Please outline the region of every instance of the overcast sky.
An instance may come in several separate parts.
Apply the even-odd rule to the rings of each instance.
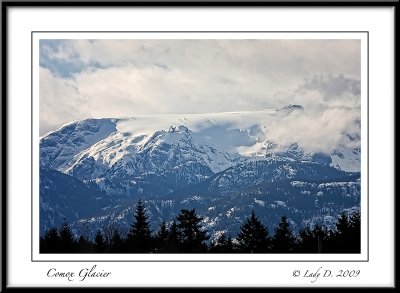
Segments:
[[[318,122],[318,119],[335,120],[345,116],[348,122],[360,117],[360,40],[41,40],[40,45],[40,135],[53,130],[70,121],[89,118],[120,117],[128,117],[140,114],[173,113],[201,113],[279,108],[288,104],[301,104],[309,113],[308,121]],[[288,132],[287,127],[278,131]],[[338,133],[344,129],[336,129]]]

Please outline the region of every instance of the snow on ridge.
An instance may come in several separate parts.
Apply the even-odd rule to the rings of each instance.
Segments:
[[[137,115],[133,117],[120,119],[117,124],[117,130],[121,132],[132,133],[137,135],[142,134],[148,135],[160,130],[167,130],[172,126],[177,126],[179,125],[187,127],[191,131],[195,133],[218,126],[222,127],[228,131],[238,129],[246,130],[254,125],[258,125],[269,120],[276,114],[275,110],[263,110],[259,111],[224,112],[215,113],[189,114],[169,114],[147,115]]]
[[[39,137],[39,140],[41,140],[63,131],[69,127],[73,127],[74,126],[78,129],[83,128],[88,125],[97,125],[104,130],[104,128],[108,126],[108,128],[113,128],[119,120],[120,119],[112,118],[87,118],[89,119],[79,120],[74,120],[66,123],[62,125],[57,129],[53,131],[50,131]]]
[[[58,170],[64,172],[73,158],[77,156],[81,153],[100,141],[102,141],[111,134],[116,132],[116,126],[117,120],[103,118],[105,119],[89,119],[66,124],[57,131],[49,133],[45,136],[41,137],[40,142],[40,148],[41,164]]]
[[[55,166],[59,171],[68,172],[86,158],[93,158],[99,170],[104,167],[109,168],[121,161],[123,165],[129,161],[133,161],[129,158],[142,152],[151,151],[155,147],[159,153],[177,148],[184,149],[182,157],[189,160],[188,156],[196,157],[197,162],[203,162],[215,173],[220,172],[243,160],[263,160],[270,156],[276,155],[296,159],[307,159],[307,155],[299,147],[291,145],[282,145],[268,135],[268,128],[274,121],[289,114],[284,111],[278,111],[274,109],[268,109],[257,111],[224,112],[201,114],[179,114],[137,115],[133,117],[117,119],[116,118],[90,119],[70,123],[41,139],[41,152],[45,155],[49,154],[49,158],[42,161],[46,164],[57,159]],[[331,166],[344,171],[351,172],[360,171],[359,154],[343,147],[331,155],[332,161]],[[57,158],[52,158],[59,149],[63,150]],[[163,147],[163,145],[173,146],[173,149]]]
[[[227,112],[200,114],[172,114],[150,115],[139,115],[129,118],[119,119],[116,127],[118,131],[129,136],[150,136],[157,132],[162,131],[171,132],[171,128],[176,129],[175,133],[187,132],[191,137],[196,145],[203,146],[209,146],[221,153],[251,157],[255,155],[264,156],[264,145],[262,142],[267,139],[267,130],[266,125],[270,125],[277,115],[287,115],[284,113],[278,113],[274,110],[266,109],[268,110],[254,111]],[[166,136],[165,141],[177,139],[177,136]]]
[[[340,170],[347,172],[359,172],[361,167],[360,156],[360,150],[358,149],[349,149],[342,146],[339,146],[331,155],[332,163],[329,165]]]

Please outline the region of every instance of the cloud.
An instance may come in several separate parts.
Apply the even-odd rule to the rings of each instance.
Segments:
[[[75,81],[57,77],[48,69],[40,67],[39,72],[39,77],[40,81],[39,92],[40,97],[39,110],[40,134],[42,135],[47,132],[54,130],[61,126],[61,125],[73,120],[78,120],[85,116],[90,108],[87,104],[87,101],[79,94],[79,90]]]
[[[218,40],[183,40],[41,40],[41,61],[49,60],[68,63],[91,65],[98,65],[102,67],[134,65],[139,68],[146,67],[153,64],[162,64],[166,66],[189,70],[194,69],[208,72],[211,70],[219,72],[227,68],[235,69],[235,71],[256,73],[282,82],[291,77],[296,76],[306,77],[311,72],[315,74],[323,73],[340,74],[356,77],[360,75],[360,40]]]
[[[305,108],[304,111],[296,111],[285,117],[274,121],[269,127],[267,133],[268,137],[282,144],[286,144],[297,143],[300,147],[309,152],[320,152],[329,154],[339,145],[347,146],[352,148],[359,147],[359,142],[351,141],[348,140],[346,134],[350,134],[359,133],[360,129],[355,125],[355,121],[360,118],[360,110],[353,108],[335,107],[323,109],[318,110],[314,108],[310,109]]]
[[[284,144],[289,144],[295,142],[307,151],[329,153],[333,151],[339,144],[351,148],[359,147],[360,140],[349,140],[348,136],[360,136],[361,104],[360,80],[342,75],[323,74],[306,78],[299,84],[295,88],[275,94],[275,100],[279,103],[283,103],[298,104],[303,106],[304,111],[294,111],[289,115],[280,120],[276,120],[269,128],[268,135],[272,138]]]
[[[306,90],[311,90],[316,89],[321,91],[326,99],[336,99],[344,94],[349,93],[355,96],[359,96],[361,93],[361,87],[360,80],[349,78],[347,78],[341,74],[337,76],[333,76],[330,74],[326,75],[321,75],[306,79],[306,82],[300,87],[298,89],[299,92]]]
[[[302,115],[293,115],[270,128],[270,134],[284,141],[299,140],[307,147],[325,150],[341,141],[342,134],[360,115],[360,40],[42,40],[40,46],[40,134],[53,130],[72,120],[107,117],[126,117],[142,114],[173,113],[200,113],[278,108],[288,104],[301,104],[305,109]]]

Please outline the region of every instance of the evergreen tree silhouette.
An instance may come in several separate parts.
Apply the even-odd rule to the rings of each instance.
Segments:
[[[234,251],[233,246],[232,238],[230,236],[228,237],[224,234],[222,234],[210,244],[210,252],[217,253],[231,253]]]
[[[348,249],[350,253],[360,253],[361,251],[361,215],[360,211],[356,211],[350,216],[349,223],[349,230]]]
[[[83,235],[81,235],[78,240],[77,245],[77,252],[82,253],[87,253],[92,252],[92,243]]]
[[[154,251],[160,253],[164,253],[168,251],[168,247],[169,231],[167,228],[165,221],[164,220],[154,237]]]
[[[177,217],[177,226],[180,236],[180,241],[182,253],[183,252],[189,253],[204,252],[208,249],[204,242],[209,239],[207,232],[202,229],[201,220],[202,222],[203,218],[196,215],[195,209],[190,210],[182,209]]]
[[[238,251],[246,253],[253,253],[268,252],[270,244],[270,239],[269,235],[268,228],[262,224],[260,220],[256,216],[254,210],[253,210],[250,216],[246,220],[244,224],[240,227],[240,231],[236,239],[238,242]]]
[[[127,236],[126,240],[122,238],[118,230],[110,228],[103,234],[99,229],[93,242],[88,240],[87,235],[80,235],[79,240],[76,241],[68,223],[64,220],[59,228],[50,228],[40,239],[40,253],[88,253],[95,252],[99,253],[106,252],[114,253],[119,252],[138,252],[175,253],[179,252],[188,253],[200,253],[204,252],[223,253],[242,252],[249,253],[266,252],[289,253],[361,253],[361,211],[355,211],[349,216],[345,211],[341,213],[336,222],[336,229],[332,231],[318,225],[313,228],[305,227],[299,231],[297,241],[294,233],[292,232],[287,218],[284,215],[275,230],[274,236],[270,239],[267,227],[262,224],[253,211],[241,227],[236,239],[238,244],[234,246],[231,237],[223,234],[211,242],[209,248],[205,242],[210,238],[202,226],[202,218],[196,214],[194,209],[190,210],[182,209],[169,228],[165,222],[161,224],[159,229],[152,238],[148,220],[143,203],[139,199],[134,214],[135,219]]]
[[[273,250],[274,252],[279,253],[286,253],[293,252],[295,248],[296,243],[295,240],[296,240],[293,233],[290,229],[288,221],[286,217],[287,216],[282,216],[280,221],[276,229],[275,228],[275,233],[272,240]]]
[[[168,235],[166,252],[171,253],[175,253],[179,252],[180,246],[180,235],[176,221],[174,220],[169,230],[169,235]]]
[[[95,237],[95,252],[98,253],[104,253],[106,250],[106,245],[107,247],[105,240],[101,231],[99,230],[97,230]]]
[[[150,252],[151,248],[151,234],[149,222],[147,214],[146,214],[144,206],[141,200],[139,198],[135,212],[134,216],[135,220],[131,227],[131,228],[127,236],[127,244],[128,252],[145,253]]]
[[[114,253],[123,252],[124,242],[124,241],[121,237],[120,233],[119,233],[118,229],[115,229],[112,235],[110,246],[110,252]]]
[[[350,224],[349,219],[345,212],[342,212],[339,217],[336,224],[336,232],[334,236],[335,247],[335,251],[333,252],[344,253],[349,252],[348,249],[350,234],[351,233],[350,228]]]
[[[46,231],[46,232],[43,238],[41,238],[40,247],[40,253],[55,253],[59,252],[60,238],[57,230],[58,229],[53,227]]]
[[[320,226],[321,225],[317,225],[312,229],[308,226],[299,230],[299,241],[298,248],[299,252],[306,253],[320,253],[324,252],[328,249],[327,244],[329,240],[329,232],[325,229]]]
[[[59,230],[59,235],[60,239],[59,244],[60,242],[59,248],[59,252],[62,253],[71,253],[75,252],[76,246],[76,242],[73,235],[71,231],[68,223],[64,220]]]
[[[346,214],[344,212],[342,213],[341,213],[337,221],[336,225],[337,233],[340,235],[345,235],[348,233],[350,225],[349,220]]]

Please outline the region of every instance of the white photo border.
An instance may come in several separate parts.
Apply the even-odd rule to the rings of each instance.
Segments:
[[[394,8],[387,7],[371,8],[264,8],[250,9],[209,8],[205,9],[151,8],[92,9],[89,25],[82,8],[71,9],[59,8],[11,8],[9,12],[9,35],[8,50],[10,59],[8,65],[8,97],[9,102],[8,147],[9,151],[7,209],[7,243],[8,253],[7,257],[8,285],[12,287],[42,286],[47,287],[81,286],[92,287],[125,287],[226,286],[275,287],[320,286],[324,287],[383,286],[389,287],[394,285],[394,115],[394,59]],[[178,31],[184,21],[185,28],[191,31],[205,31],[204,27],[216,28],[220,31],[242,30],[246,31],[263,30],[272,26],[273,31],[291,31],[291,26],[302,31],[313,31],[316,21],[322,31],[368,31],[371,36],[368,67],[370,71],[369,80],[369,114],[370,144],[370,194],[380,193],[382,198],[370,197],[370,218],[375,220],[369,221],[371,246],[369,251],[371,256],[367,261],[359,262],[339,261],[331,264],[319,259],[315,264],[305,260],[297,262],[247,262],[226,263],[219,261],[211,263],[186,261],[178,278],[173,272],[182,267],[182,262],[127,262],[123,263],[92,261],[65,262],[50,260],[43,262],[33,262],[31,258],[32,225],[27,225],[32,212],[27,191],[32,190],[32,186],[20,182],[31,182],[32,169],[24,167],[32,158],[29,148],[33,143],[31,132],[33,125],[31,106],[29,102],[31,79],[30,69],[32,57],[30,51],[32,31],[49,31],[49,22],[53,31],[95,31],[102,27],[117,32],[132,15],[138,18],[128,23],[142,31],[155,31],[170,13],[178,16],[162,26],[165,30]],[[71,282],[64,279],[50,279],[46,274],[53,266],[65,271],[74,271],[97,264],[98,269],[112,271],[111,278]],[[363,273],[356,279],[344,279],[332,278],[320,279],[316,284],[305,278],[294,278],[294,271],[316,270],[320,267],[333,270],[348,269],[360,269]],[[114,15],[115,23],[104,23],[104,17]],[[377,250],[377,241],[385,241],[385,249]],[[376,219],[378,215],[387,226],[382,229]],[[237,25],[238,16],[244,18],[248,22]],[[191,268],[200,274],[196,276],[188,275]],[[378,154],[380,143],[385,144],[383,153]],[[157,20],[154,24],[148,21],[149,16]],[[283,24],[282,16],[292,21]],[[200,22],[207,15],[207,25]],[[340,19],[341,23],[333,23],[334,19]],[[377,240],[377,232],[383,233]],[[222,17],[225,23],[218,23]],[[293,26],[295,19],[300,21]],[[383,182],[385,186],[376,186]],[[378,82],[381,88],[376,88]]]

